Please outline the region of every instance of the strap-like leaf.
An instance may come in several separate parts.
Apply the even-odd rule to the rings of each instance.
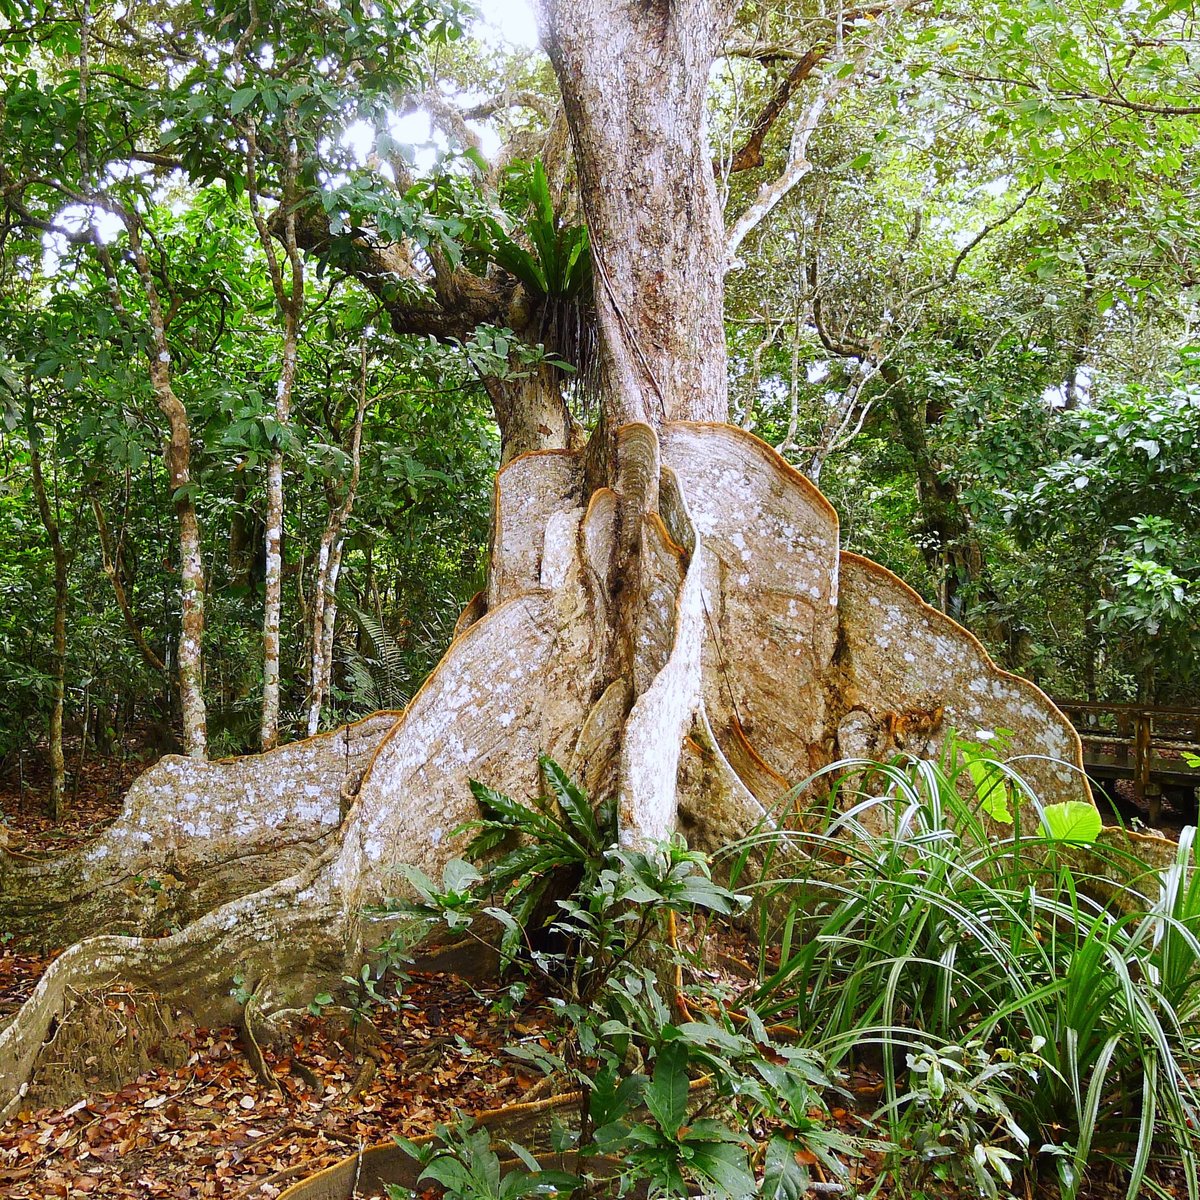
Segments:
[[[600,847],[599,830],[590,804],[585,793],[572,781],[564,770],[550,757],[543,755],[539,757],[539,765],[547,784],[554,795],[567,821],[585,847],[594,850]]]

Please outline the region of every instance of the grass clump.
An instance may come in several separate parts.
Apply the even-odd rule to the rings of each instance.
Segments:
[[[903,1184],[959,1183],[983,1195],[1008,1194],[1021,1177],[1054,1177],[1064,1200],[1079,1196],[1088,1167],[1107,1160],[1125,1177],[1128,1198],[1151,1194],[1157,1185],[1146,1173],[1156,1149],[1178,1163],[1190,1197],[1197,1195],[1195,1066],[1200,896],[1191,828],[1185,831],[1170,869],[1153,871],[1126,850],[1094,841],[1099,826],[1070,805],[1043,806],[1014,772],[979,746],[953,739],[940,764],[902,757],[888,764],[838,764],[827,819],[821,831],[764,832],[731,849],[732,877],[756,898],[757,981],[745,999],[766,1022],[791,1022],[808,1046],[834,1067],[856,1057],[878,1062],[886,1095],[877,1117],[895,1146],[889,1172]],[[752,881],[745,872],[756,860],[762,869]]]

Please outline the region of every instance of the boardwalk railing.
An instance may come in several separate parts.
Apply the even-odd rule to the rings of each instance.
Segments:
[[[1151,825],[1159,821],[1163,793],[1200,788],[1200,768],[1188,765],[1183,752],[1200,755],[1200,708],[1166,707],[1058,700],[1054,701],[1075,725],[1083,744],[1085,764],[1089,775],[1103,781],[1123,779],[1132,781],[1135,802],[1148,806]]]

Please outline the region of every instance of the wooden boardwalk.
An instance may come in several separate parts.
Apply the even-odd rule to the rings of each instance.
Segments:
[[[1196,820],[1200,767],[1190,766],[1183,757],[1184,751],[1200,756],[1200,708],[1155,707],[1132,704],[1095,703],[1062,699],[1054,701],[1080,732],[1088,776],[1105,787],[1119,780],[1131,781],[1134,803],[1147,812],[1150,826],[1159,824],[1164,797],[1188,815],[1189,823]]]

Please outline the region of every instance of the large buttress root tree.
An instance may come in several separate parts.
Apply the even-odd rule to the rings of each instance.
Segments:
[[[733,6],[713,0],[546,0],[543,16],[579,159],[582,192],[595,246],[603,380],[601,425],[587,448],[539,450],[513,458],[497,476],[489,587],[470,607],[446,656],[406,711],[237,763],[199,764],[169,758],[137,784],[118,824],[64,868],[6,861],[3,904],[29,928],[105,931],[65,950],[0,1037],[0,1109],[11,1111],[80,996],[114,979],[150,989],[209,1023],[238,1017],[230,982],[239,975],[264,1013],[302,1003],[356,966],[372,943],[362,909],[395,888],[394,867],[410,862],[433,874],[462,846],[452,831],[474,814],[470,778],[520,796],[537,788],[537,754],[550,753],[598,796],[617,794],[623,839],[648,840],[682,827],[696,844],[713,845],[774,817],[781,795],[812,771],[846,753],[884,754],[897,744],[932,751],[950,728],[1008,727],[1017,751],[1058,754],[1077,769],[1080,747],[1068,723],[1034,687],[997,671],[974,640],[881,569],[839,552],[836,515],[812,485],[750,434],[726,425],[719,224],[701,125],[706,75]],[[1056,799],[1087,796],[1080,774],[1036,759],[1028,772],[1041,792]],[[170,915],[121,887],[171,875]],[[170,937],[145,937],[186,921]]]

